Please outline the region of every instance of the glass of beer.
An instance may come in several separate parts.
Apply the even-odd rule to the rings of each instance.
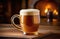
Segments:
[[[20,15],[16,14],[11,17],[12,24],[17,28],[22,30],[19,30],[23,32],[23,34],[30,35],[38,35],[38,30],[40,23],[40,10],[36,9],[22,9],[21,11],[20,9],[20,13],[19,11]],[[20,26],[19,26],[14,23],[14,20],[16,17],[19,18],[20,22]],[[16,21],[17,21],[17,20],[16,19]]]

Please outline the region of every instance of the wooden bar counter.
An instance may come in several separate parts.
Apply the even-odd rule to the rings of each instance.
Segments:
[[[52,26],[44,25],[40,25],[39,28],[38,32],[41,33],[37,36],[31,35],[26,35],[22,34],[22,32],[18,30],[17,31],[17,27],[16,29],[12,24],[0,24],[0,39],[60,39],[60,28],[57,26]]]

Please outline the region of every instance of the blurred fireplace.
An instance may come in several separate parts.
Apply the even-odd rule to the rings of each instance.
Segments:
[[[53,16],[54,16],[54,18],[58,18],[59,15],[60,15],[59,13],[59,5],[58,6],[59,2],[57,2],[58,0],[39,0],[37,2],[35,2],[35,4],[34,4],[34,8],[36,8],[40,10],[40,15],[41,15],[41,17],[46,17],[46,15],[48,11],[48,9],[51,9],[53,11]],[[58,15],[59,14],[59,15]]]

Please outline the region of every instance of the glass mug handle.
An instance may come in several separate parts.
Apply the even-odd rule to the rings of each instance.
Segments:
[[[18,14],[16,14],[11,17],[11,22],[18,30],[19,28],[21,32],[22,31],[21,28],[21,26],[20,26],[16,24],[15,25],[14,19],[16,18],[20,19]]]

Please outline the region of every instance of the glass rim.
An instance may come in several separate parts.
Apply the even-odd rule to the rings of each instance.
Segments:
[[[24,9],[20,10],[19,14],[20,12],[20,15],[39,15],[40,11],[41,10],[35,9]]]

